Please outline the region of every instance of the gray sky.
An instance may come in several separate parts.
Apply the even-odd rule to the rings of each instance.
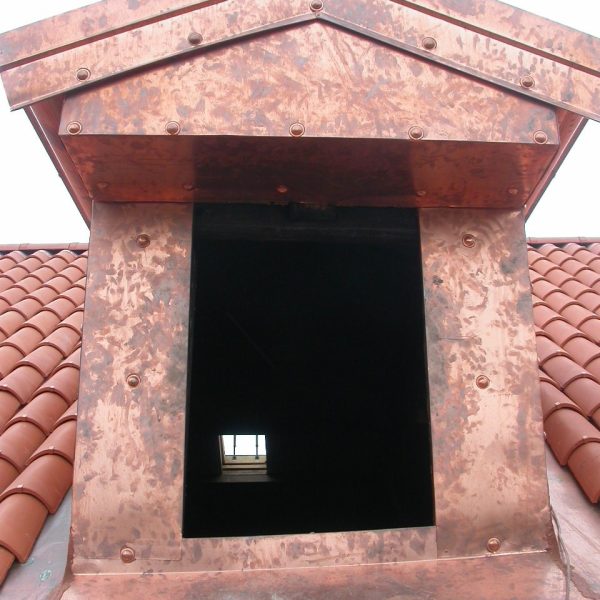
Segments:
[[[2,218],[0,222],[0,243],[41,243],[87,241],[88,231],[23,111],[10,113],[3,89],[0,93],[0,162],[2,169],[0,180],[0,200],[2,204]],[[600,187],[598,183],[598,155],[600,151],[600,123],[589,122],[577,143],[528,222],[527,233],[531,236],[571,236],[600,237]],[[600,2],[592,0],[512,0],[511,4],[600,37]],[[22,0],[3,7],[0,13],[0,31],[4,31],[60,13],[93,3],[79,0]]]

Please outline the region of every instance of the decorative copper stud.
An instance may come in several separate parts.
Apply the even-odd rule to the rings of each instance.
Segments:
[[[125,546],[121,549],[120,553],[120,557],[123,563],[129,564],[130,563],[134,562],[136,558],[135,555],[135,551],[131,548],[127,546]]]
[[[324,6],[324,4],[322,0],[312,0],[310,3],[310,10],[313,12],[319,12],[323,10]]]
[[[126,380],[128,385],[132,388],[134,388],[138,387],[141,381],[139,375],[133,373],[128,375]]]
[[[289,131],[290,131],[290,135],[294,137],[299,137],[303,136],[305,132],[305,128],[303,124],[298,122],[291,124]]]
[[[519,189],[515,187],[509,187],[507,191],[509,195],[514,196],[518,195],[519,191]]]
[[[535,83],[535,81],[532,76],[528,75],[524,76],[520,79],[520,85],[525,88],[529,89],[534,87]]]
[[[71,135],[76,135],[80,134],[82,130],[82,124],[76,121],[71,121],[73,122],[68,123],[66,128],[67,132]]]
[[[472,248],[475,246],[476,240],[475,236],[471,234],[464,234],[462,237],[462,245],[468,248]]]
[[[188,39],[189,44],[192,45],[196,46],[201,44],[203,40],[203,36],[200,33],[193,31],[188,35],[187,41]]]
[[[495,537],[491,537],[487,542],[487,550],[491,553],[495,553],[499,551],[501,546],[501,543],[499,539]]]
[[[427,195],[427,191],[425,190],[418,190],[416,193],[417,196],[419,197],[423,197]]]
[[[419,140],[423,139],[424,135],[424,131],[422,127],[418,126],[414,126],[409,129],[408,134],[411,140]]]
[[[150,245],[151,239],[149,235],[144,233],[140,234],[136,237],[136,242],[139,247],[144,248],[148,247]]]
[[[543,144],[547,143],[548,139],[548,135],[543,131],[539,130],[535,132],[533,137],[534,141],[538,144]]]
[[[175,121],[171,121],[166,124],[166,125],[165,129],[168,134],[173,135],[177,135],[180,133],[181,129],[180,124]]]
[[[89,69],[85,68],[79,68],[76,72],[76,79],[80,81],[86,81],[91,75],[91,73]]]
[[[476,379],[476,383],[477,387],[481,389],[485,389],[489,386],[490,382],[489,378],[487,376],[483,375],[479,375]]]
[[[97,183],[96,186],[99,190],[104,190],[108,188],[109,187],[109,183],[104,181],[101,181]]]
[[[188,184],[183,184],[183,189],[187,191],[193,191],[195,188],[194,184],[192,184],[186,183]]]
[[[424,37],[422,41],[422,45],[425,49],[430,51],[434,50],[437,46],[437,42],[434,38],[430,37]]]
[[[280,194],[285,194],[289,191],[287,186],[283,185],[278,185],[276,189],[276,191]]]

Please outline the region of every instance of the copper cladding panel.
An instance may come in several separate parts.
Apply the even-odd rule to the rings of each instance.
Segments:
[[[128,575],[103,575],[75,576],[62,598],[66,600],[103,600],[114,597],[123,600],[146,598],[168,598],[172,600],[350,600],[476,600],[548,600],[561,598],[564,591],[564,578],[560,569],[547,552],[514,556],[502,556],[465,560],[451,560],[364,566],[283,570],[244,571],[224,573],[191,574],[187,573]]]
[[[599,119],[597,100],[600,89],[597,74],[578,64],[565,62],[549,53],[540,52],[516,40],[486,32],[484,28],[466,28],[459,22],[409,8],[391,0],[327,0],[322,11],[310,12],[308,0],[230,0],[180,15],[175,11],[171,18],[117,34],[110,38],[97,40],[14,68],[4,73],[3,78],[11,107],[22,107],[33,102],[161,61],[200,51],[215,45],[253,35],[271,29],[280,29],[296,22],[325,21],[414,54],[424,56],[432,61],[545,101],[591,118]],[[189,43],[187,37],[193,30],[203,37],[200,45]],[[83,81],[78,81],[76,74],[79,68],[89,69],[89,76]],[[424,37],[434,37],[435,48],[424,47]],[[522,86],[521,79],[526,76],[533,77],[534,85]],[[564,28],[555,25],[551,33],[558,38]],[[585,45],[585,35],[575,41],[580,45]]]
[[[502,552],[542,549],[547,546],[549,514],[536,354],[523,218],[520,212],[481,210],[436,210],[422,209],[420,213],[428,363],[438,553],[439,557],[484,554],[489,538],[499,538]]]
[[[74,556],[89,558],[118,558],[121,547],[128,543],[140,557],[178,559],[181,552],[181,521],[183,480],[184,426],[187,379],[187,354],[192,216],[191,205],[109,205],[96,203],[94,209],[85,310],[75,472],[72,537]],[[141,233],[149,236],[150,244],[142,248],[135,240]],[[139,385],[131,388],[127,382],[131,374],[139,376]]]
[[[351,205],[398,206],[523,206],[557,151],[558,131],[553,109],[387,47],[318,23],[262,36],[74,94],[66,99],[59,131],[91,194],[103,201],[169,201],[274,202],[305,201]],[[290,126],[299,121],[305,129],[302,139],[290,138]],[[544,131],[549,139],[543,146],[534,142],[535,132]],[[180,128],[179,135],[168,135],[166,125],[175,120]],[[79,135],[69,135],[67,129],[73,121],[82,124]],[[410,132],[421,127],[424,139],[411,140]],[[284,195],[277,191],[282,184],[290,192]]]

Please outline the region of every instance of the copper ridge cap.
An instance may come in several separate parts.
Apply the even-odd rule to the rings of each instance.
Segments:
[[[600,112],[594,100],[600,73],[589,65],[600,63],[600,40],[494,0],[476,0],[470,11],[455,8],[456,3],[449,0],[371,0],[330,0],[318,3],[320,8],[315,11],[307,0],[296,0],[289,3],[287,16],[268,20],[278,0],[248,1],[248,14],[259,12],[265,16],[259,26],[240,27],[235,32],[227,31],[205,43],[173,48],[166,44],[159,51],[126,64],[123,60],[96,76],[93,64],[86,65],[86,77],[73,77],[42,89],[17,83],[25,77],[38,82],[46,69],[62,70],[61,55],[77,47],[85,59],[84,46],[115,38],[116,45],[131,46],[127,33],[131,30],[144,31],[160,21],[163,26],[171,20],[174,28],[180,18],[201,12],[208,7],[226,5],[218,12],[227,13],[230,0],[211,0],[199,3],[181,0],[172,7],[160,9],[168,0],[149,0],[140,8],[125,7],[125,0],[104,0],[98,3],[0,35],[0,68],[9,73],[14,70],[14,77],[4,77],[4,82],[12,109],[21,108],[42,100],[159,62],[189,55],[193,52],[276,29],[318,19],[441,65],[595,120],[600,120]],[[472,55],[479,35],[485,36],[494,44],[519,50],[520,68],[513,73]],[[397,18],[402,14],[415,21],[414,25],[391,35],[378,30],[376,17],[382,10]],[[422,31],[424,36],[440,20],[448,29],[444,46],[432,38],[415,39],[415,32]],[[456,54],[451,46],[457,35],[467,38],[460,43],[471,49],[466,58]],[[537,67],[541,55],[559,69],[555,74]],[[59,60],[50,66],[40,64],[38,70],[20,72],[45,59]],[[561,82],[568,75],[577,75],[569,90],[562,89]],[[545,48],[538,48],[536,34],[544,30]],[[523,34],[516,24],[526,20],[528,33]],[[206,14],[211,22],[219,13],[210,9]],[[97,48],[90,48],[91,63],[95,52],[101,55]],[[174,35],[167,26],[161,36]],[[573,49],[555,51],[554,45]],[[434,41],[427,46],[425,39]],[[91,20],[92,26],[83,28]]]

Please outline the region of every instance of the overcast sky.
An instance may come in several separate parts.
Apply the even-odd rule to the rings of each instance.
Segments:
[[[23,111],[10,113],[4,93],[1,89],[0,94],[0,197],[2,204],[0,223],[0,243],[47,243],[87,241],[89,232]],[[531,236],[571,236],[600,237],[600,187],[598,183],[598,171],[600,148],[600,124],[589,122],[580,138],[527,224],[527,233]],[[511,4],[600,37],[600,2],[596,0],[512,0]],[[80,0],[21,0],[4,4],[0,13],[0,31],[4,31],[60,13],[93,3]]]

